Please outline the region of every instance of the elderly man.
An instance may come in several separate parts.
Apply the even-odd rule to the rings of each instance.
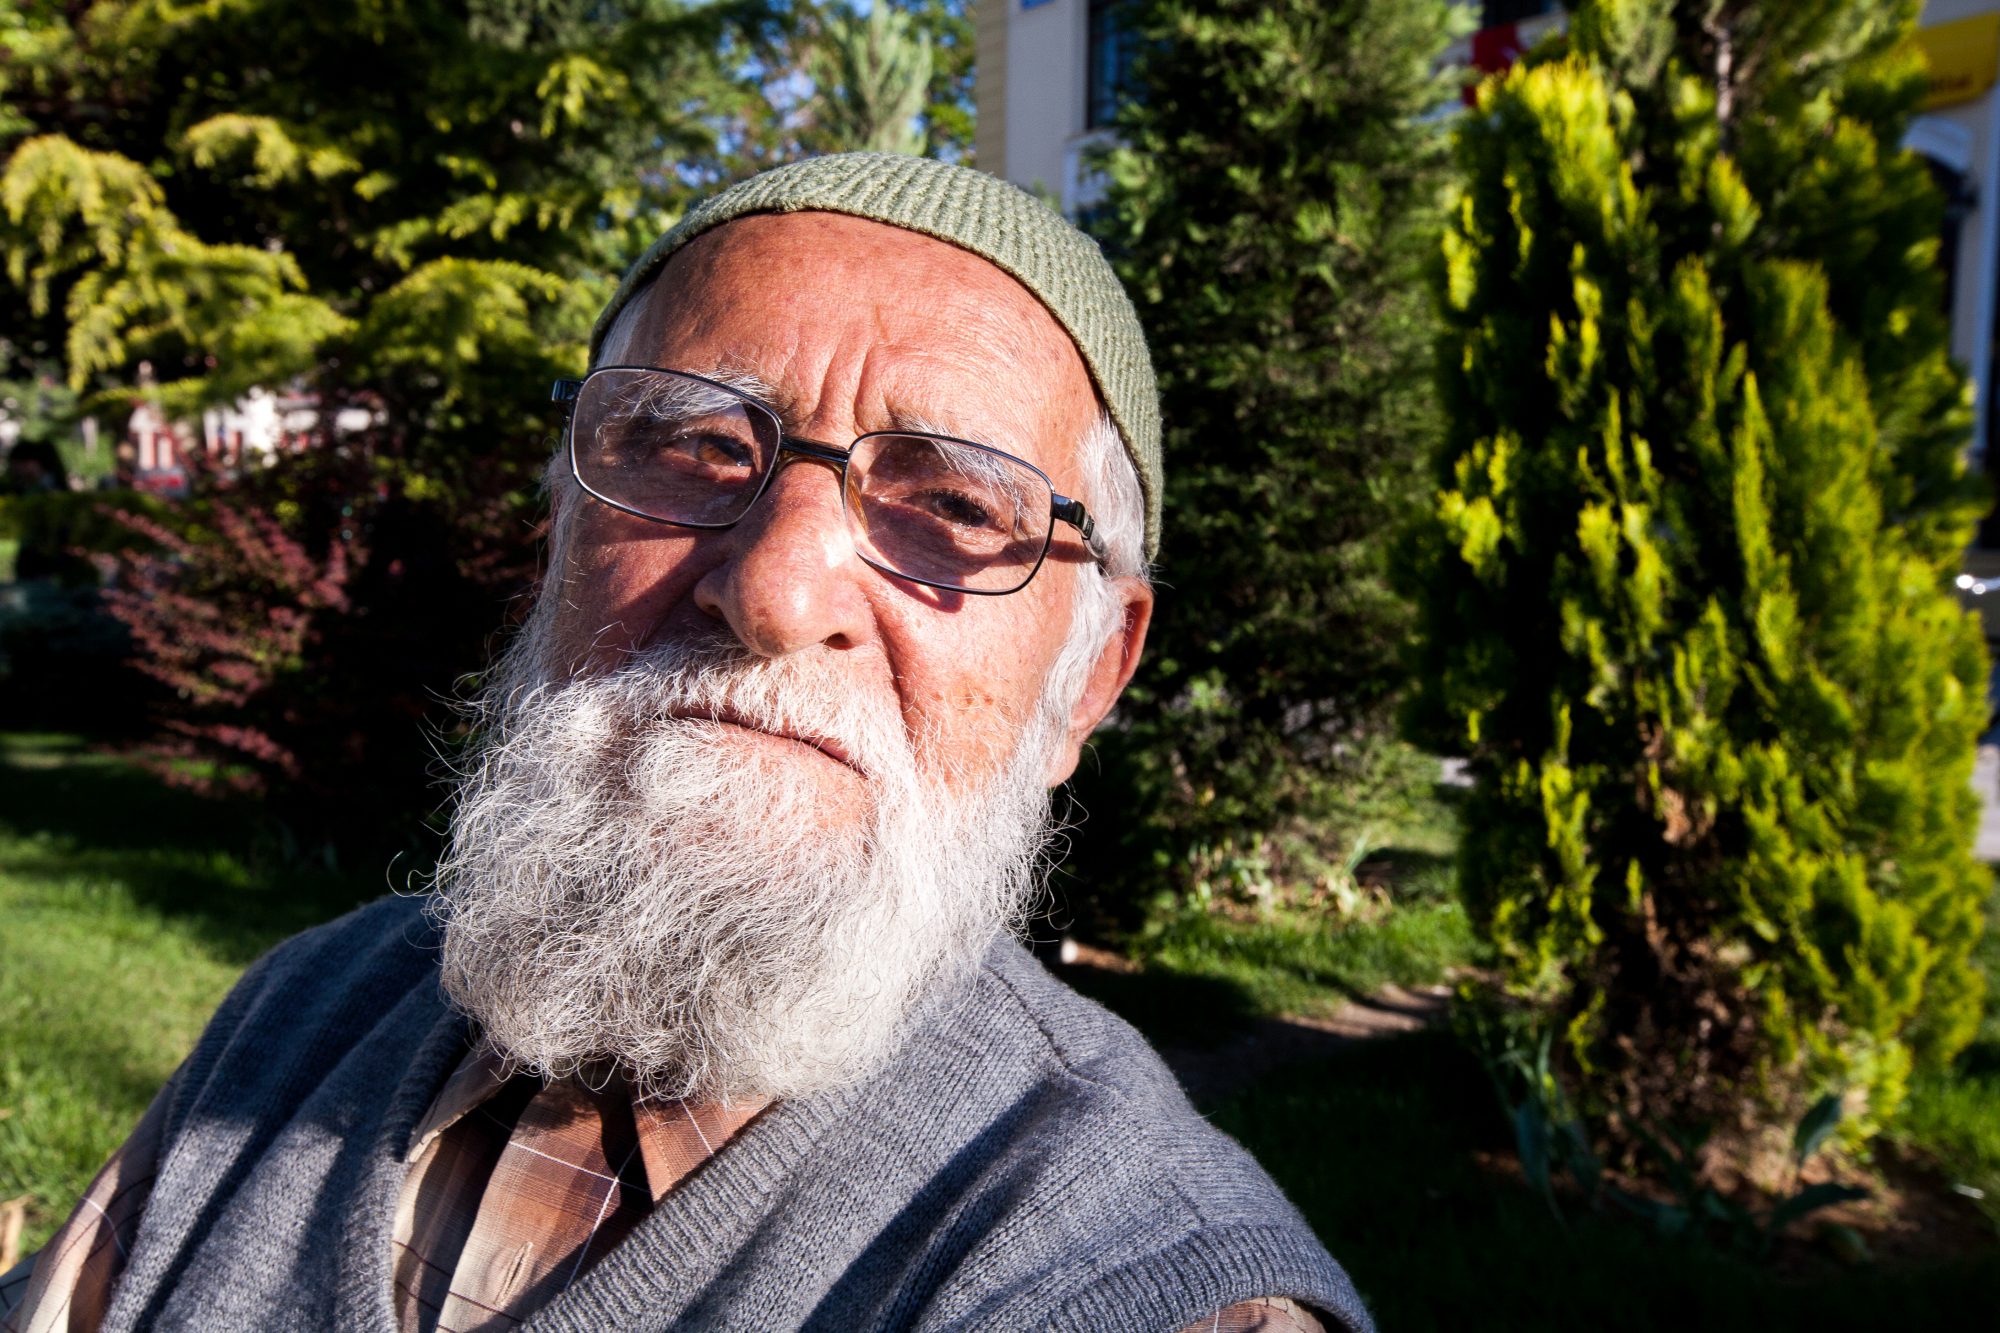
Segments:
[[[1153,373],[1131,307],[1093,244],[1024,193],[976,172],[915,159],[854,154],[781,167],[696,209],[635,266],[599,322],[589,377],[557,388],[569,411],[544,592],[489,681],[433,894],[380,902],[286,943],[253,968],[34,1270],[15,1326],[32,1329],[1081,1329],[1366,1329],[1368,1318],[1342,1272],[1255,1163],[1201,1120],[1135,1032],[1053,980],[1008,935],[1029,910],[1049,829],[1048,799],[1135,670],[1148,624],[1161,473]]]

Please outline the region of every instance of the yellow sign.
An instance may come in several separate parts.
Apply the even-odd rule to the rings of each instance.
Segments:
[[[1931,71],[1932,87],[1923,104],[1927,109],[1974,99],[1988,91],[2000,73],[2000,12],[1992,12],[1925,28],[1914,35]]]

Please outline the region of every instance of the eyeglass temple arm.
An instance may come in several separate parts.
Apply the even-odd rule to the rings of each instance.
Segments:
[[[1079,531],[1095,559],[1102,565],[1108,562],[1107,548],[1097,534],[1095,523],[1081,501],[1059,495],[1053,497],[1052,516],[1056,519],[1068,523]]]
[[[550,393],[550,401],[572,407],[579,397],[583,381],[571,379],[558,379],[553,383]]]

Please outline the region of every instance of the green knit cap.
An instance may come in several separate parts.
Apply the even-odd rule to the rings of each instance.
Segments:
[[[1152,559],[1159,545],[1162,473],[1157,385],[1146,343],[1132,304],[1095,243],[1058,214],[1015,186],[983,172],[919,157],[871,153],[850,153],[819,157],[769,170],[729,188],[693,209],[634,264],[596,323],[589,350],[594,364],[604,336],[630,297],[656,275],[675,251],[704,232],[746,215],[803,211],[833,212],[869,219],[943,240],[980,256],[1015,278],[1049,310],[1075,343],[1137,471],[1145,501],[1145,554]]]

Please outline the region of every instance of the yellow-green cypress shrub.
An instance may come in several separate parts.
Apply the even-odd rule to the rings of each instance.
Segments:
[[[1561,1027],[1571,1074],[1607,1122],[1753,1128],[1830,1089],[1849,1093],[1852,1130],[1865,1134],[1894,1114],[1914,1064],[1947,1060],[1973,1033],[1981,986],[1969,962],[1990,877],[1971,855],[1977,813],[1968,774],[1986,711],[1984,642],[1948,589],[1983,502],[1959,458],[1970,432],[1963,379],[1948,361],[1937,255],[1941,209],[1922,163],[1896,146],[1925,76],[1907,41],[1916,4],[1837,0],[1806,6],[1592,0],[1577,7],[1567,36],[1485,87],[1456,134],[1465,186],[1450,215],[1436,286],[1447,327],[1438,362],[1447,425],[1432,508],[1407,548],[1423,620],[1412,721],[1433,743],[1468,755],[1474,780],[1460,874],[1469,906],[1500,957],[1504,989]]]

